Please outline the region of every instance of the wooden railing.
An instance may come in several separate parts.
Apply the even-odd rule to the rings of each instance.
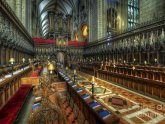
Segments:
[[[0,108],[4,106],[7,102],[15,93],[19,88],[21,85],[21,80],[20,82],[21,77],[27,76],[32,69],[31,67],[29,68],[25,68],[27,69],[23,70],[20,72],[16,74],[15,74],[12,76],[8,78],[7,78],[0,82]]]

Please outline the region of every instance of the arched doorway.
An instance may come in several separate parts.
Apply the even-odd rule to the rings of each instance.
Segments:
[[[61,63],[64,63],[65,56],[64,52],[58,52],[57,55],[57,61]]]
[[[56,54],[56,62],[60,64],[61,65],[65,66],[69,66],[70,64],[70,62],[71,58],[69,53],[66,52],[68,51],[57,51]]]

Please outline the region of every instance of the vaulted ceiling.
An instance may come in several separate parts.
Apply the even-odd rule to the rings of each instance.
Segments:
[[[45,36],[48,34],[49,30],[49,20],[48,16],[49,12],[53,12],[57,14],[61,14],[61,12],[64,16],[68,15],[71,15],[72,13],[73,8],[76,6],[78,0],[41,0],[41,2],[39,4],[38,9],[40,24],[42,35]]]

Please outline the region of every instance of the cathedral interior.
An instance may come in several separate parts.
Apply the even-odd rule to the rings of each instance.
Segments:
[[[0,0],[0,124],[165,124],[165,28],[165,0]]]

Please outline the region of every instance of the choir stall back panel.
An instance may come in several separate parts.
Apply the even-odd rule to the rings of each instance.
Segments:
[[[91,109],[87,103],[87,102],[84,101],[81,97],[74,89],[75,88],[72,88],[67,82],[67,87],[69,92],[71,96],[75,102],[79,107],[79,108],[83,113],[86,119],[87,120],[88,120],[90,124],[105,124],[105,123],[96,113],[93,109]],[[117,118],[112,118],[111,122],[112,121],[113,124],[113,121],[116,122]]]

